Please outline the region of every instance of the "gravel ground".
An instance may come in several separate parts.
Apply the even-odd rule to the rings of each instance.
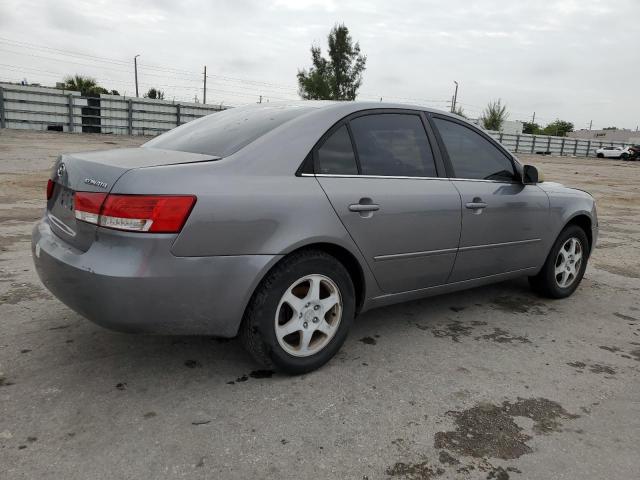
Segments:
[[[627,479],[640,477],[640,254],[639,163],[566,157],[522,157],[545,170],[546,179],[585,189],[597,196],[602,234],[582,285],[571,299],[548,301],[531,294],[525,281],[516,281],[371,311],[359,317],[341,353],[320,371],[298,377],[286,377],[257,370],[237,342],[201,337],[134,336],[109,332],[88,322],[51,297],[41,286],[32,267],[29,244],[31,227],[42,211],[47,171],[58,153],[139,145],[145,139],[120,136],[31,132],[1,130],[0,145],[0,479],[224,478],[485,479]]]

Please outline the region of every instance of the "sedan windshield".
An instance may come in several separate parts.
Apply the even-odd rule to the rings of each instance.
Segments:
[[[288,121],[310,111],[315,107],[293,104],[295,105],[254,106],[231,108],[190,122],[163,134],[145,143],[142,147],[179,151],[225,157],[231,155],[263,135]]]

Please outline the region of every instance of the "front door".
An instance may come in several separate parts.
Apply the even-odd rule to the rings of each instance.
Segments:
[[[460,233],[461,206],[459,193],[449,179],[438,177],[431,147],[421,116],[416,113],[379,113],[358,116],[336,127],[314,154],[316,176],[345,227],[366,259],[382,290],[388,293],[404,292],[445,283],[453,267]]]
[[[484,135],[463,123],[443,117],[434,116],[433,120],[438,132],[451,168],[452,183],[460,193],[462,201],[462,229],[458,254],[449,283],[541,266],[546,253],[542,242],[543,230],[548,223],[549,201],[545,192],[535,185],[523,185],[512,159],[500,148]]]

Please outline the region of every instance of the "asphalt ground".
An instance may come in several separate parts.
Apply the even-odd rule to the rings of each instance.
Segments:
[[[139,137],[31,132],[0,129],[0,479],[206,478],[211,479],[332,478],[481,479],[628,479],[640,477],[640,254],[639,163],[567,157],[521,157],[543,169],[546,179],[589,190],[598,200],[600,239],[580,288],[570,299],[551,301],[532,295],[525,279],[370,311],[359,317],[338,357],[317,372],[292,378],[259,370],[237,342],[204,337],[139,336],[113,333],[91,324],[56,300],[42,287],[34,271],[30,251],[30,232],[43,207],[47,172],[58,153],[138,145],[146,139]]]

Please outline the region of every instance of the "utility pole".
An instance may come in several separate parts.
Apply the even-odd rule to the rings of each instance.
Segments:
[[[206,92],[207,74],[207,68],[205,64],[204,69],[203,75],[204,77],[204,81],[203,100],[203,104],[206,104]]]
[[[135,81],[136,97],[139,97],[138,85],[138,81],[137,62],[137,57],[141,56],[138,54],[134,56],[134,63]]]
[[[262,99],[263,97],[261,94],[259,97],[259,102],[257,103],[261,104],[262,103]]]
[[[535,123],[535,119],[536,113],[534,110],[531,123],[533,124]]]
[[[458,86],[458,82],[456,81],[454,81],[455,87],[454,95],[453,95],[451,111],[453,113],[455,112],[457,100]]]
[[[592,120],[590,121],[589,130],[592,130],[592,122],[593,124]]]

